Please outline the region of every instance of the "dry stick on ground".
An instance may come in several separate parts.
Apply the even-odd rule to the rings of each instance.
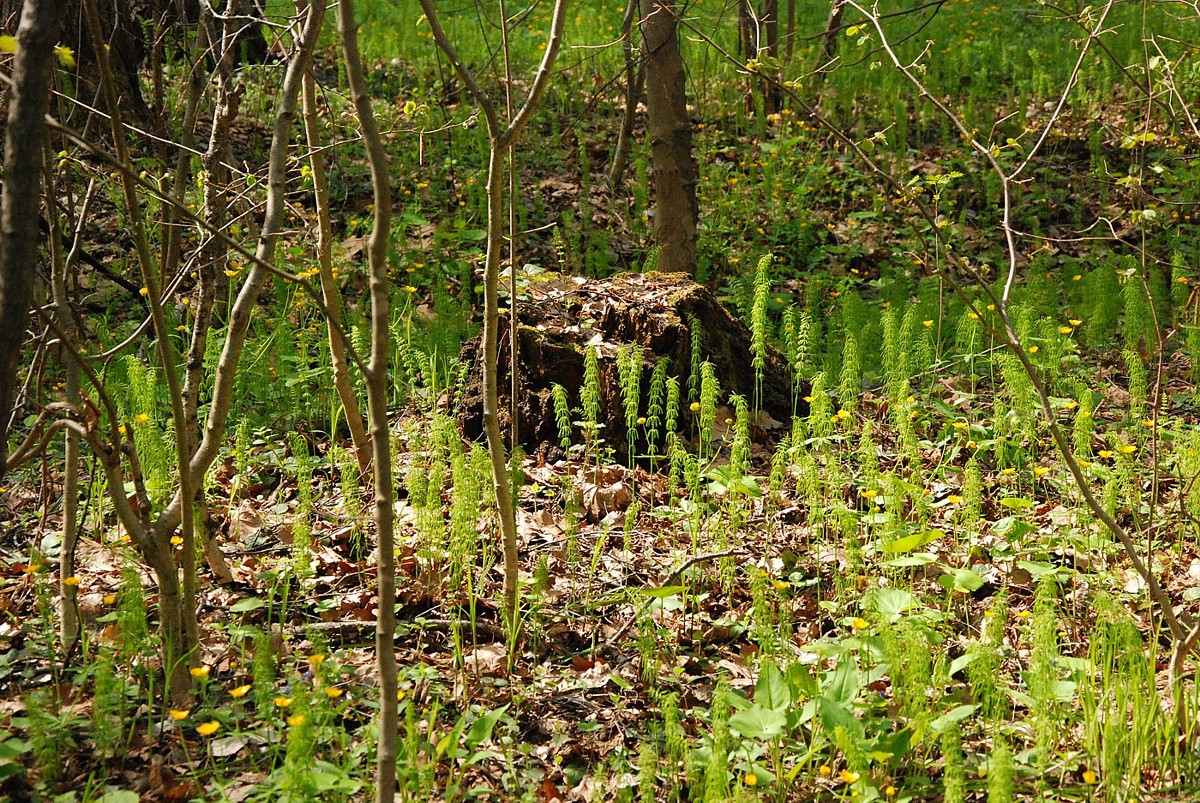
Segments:
[[[445,55],[481,110],[487,126],[489,141],[489,158],[486,187],[488,208],[487,245],[484,269],[484,299],[483,361],[484,383],[483,418],[493,477],[494,492],[503,543],[505,583],[504,595],[508,627],[515,635],[519,621],[518,595],[519,561],[516,523],[504,445],[498,419],[498,340],[499,326],[498,297],[500,264],[503,246],[503,200],[502,185],[506,152],[515,142],[539,106],[551,75],[551,70],[561,45],[568,0],[556,0],[546,48],[528,93],[519,111],[504,126],[493,101],[464,62],[442,28],[434,0],[419,0],[435,42]]]
[[[17,367],[25,340],[36,277],[41,195],[41,153],[45,146],[44,131],[54,60],[53,49],[58,40],[66,14],[66,0],[26,0],[17,32],[17,50],[14,58],[12,91],[9,99],[4,160],[4,188],[0,218],[0,478],[4,477],[9,427],[17,382]]]
[[[342,43],[347,78],[372,179],[374,207],[372,228],[365,246],[369,269],[371,352],[366,378],[374,488],[373,518],[376,526],[378,573],[376,647],[376,660],[380,690],[380,708],[377,753],[376,795],[378,803],[393,803],[396,792],[396,760],[398,729],[398,709],[395,649],[395,592],[394,495],[390,429],[388,425],[389,284],[387,259],[392,209],[387,158],[372,109],[358,45],[353,0],[339,0],[339,32]],[[313,0],[313,6],[320,6],[323,0]]]
[[[342,338],[341,312],[342,300],[333,271],[332,256],[333,241],[328,180],[324,165],[324,150],[320,147],[321,137],[315,80],[311,64],[303,79],[303,119],[309,157],[317,222],[316,255],[322,296],[327,310],[326,323],[335,390],[342,405],[360,473],[365,478],[371,463],[371,449],[358,400],[350,374]],[[296,0],[297,11],[301,13],[308,4],[308,0]]]

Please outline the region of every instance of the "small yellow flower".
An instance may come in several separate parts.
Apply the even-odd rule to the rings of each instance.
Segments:
[[[406,292],[410,294],[414,294],[417,292],[417,288],[413,286],[409,285],[404,288]]]
[[[963,503],[963,497],[959,495],[952,494],[947,497],[947,501],[951,504],[955,505]]]
[[[1082,279],[1082,275],[1078,274],[1072,276],[1072,281],[1079,281]]]
[[[852,626],[854,630],[863,630],[869,628],[870,626],[869,622],[862,618],[855,618],[852,622]]]
[[[968,427],[968,423],[961,421],[952,422],[955,429],[962,430]]]
[[[274,697],[274,704],[278,707],[285,708],[291,705],[294,699],[290,697],[280,696]]]
[[[1106,459],[1112,457],[1114,453],[1112,450],[1102,449],[1098,451],[1099,457]]]
[[[1015,468],[1009,467],[1001,470],[1001,475],[1011,475],[1015,473]]]
[[[971,449],[978,448],[978,443],[973,440],[969,440],[966,445],[966,448]]]
[[[105,605],[111,605],[116,603],[117,599],[117,594],[107,594],[101,599]]]
[[[139,290],[139,294],[145,297],[149,295],[149,289],[143,286]]]
[[[832,774],[832,770],[830,766],[826,764],[822,764],[818,769],[819,775],[826,777],[830,776]]]
[[[932,327],[934,321],[931,319],[928,320],[926,320],[922,321],[922,325],[927,328]]]
[[[182,545],[183,541],[182,536],[176,535],[170,538],[170,543],[174,546],[178,546]]]
[[[1136,451],[1136,446],[1129,444],[1123,444],[1117,447],[1119,452],[1123,454],[1130,454]]]
[[[1050,472],[1050,468],[1042,466],[1038,466],[1033,469],[1035,476],[1039,477],[1043,477]]]
[[[71,48],[62,44],[54,46],[54,53],[61,66],[68,69],[73,68],[76,64],[76,60],[73,52]]]
[[[331,699],[336,698],[342,695],[344,691],[341,687],[328,686],[324,688],[324,694]]]
[[[80,585],[81,578],[77,576],[70,576],[62,579],[62,584],[66,586],[73,587]]]
[[[839,409],[835,417],[840,420],[844,420],[850,417],[851,414],[845,409]]]
[[[905,401],[909,404],[914,404],[916,401],[915,396],[911,395],[909,395]]]
[[[297,714],[286,717],[286,720],[289,726],[296,727],[304,723],[306,719],[305,715],[301,714]]]
[[[150,421],[150,415],[145,413],[139,413],[134,416],[134,422],[138,424],[144,424]]]
[[[994,311],[996,308],[995,304],[989,304],[985,308],[989,311]]]
[[[1077,402],[1072,400],[1067,402],[1065,406],[1067,410],[1074,410],[1079,406]]]
[[[1064,325],[1064,326],[1059,327],[1059,332],[1063,334],[1069,334],[1073,331],[1072,327]]]
[[[321,665],[325,660],[326,656],[323,654],[314,654],[309,656],[308,660],[311,666],[315,667]]]
[[[1087,469],[1093,465],[1093,462],[1088,460],[1080,459],[1078,462],[1081,468]]]
[[[249,684],[245,684],[233,688],[229,690],[230,695],[236,699],[240,699],[250,692],[253,687]]]
[[[840,770],[838,776],[844,783],[851,784],[857,782],[860,777],[859,773],[847,770]]]
[[[890,784],[884,789],[884,793],[886,797],[893,797],[897,794],[895,787]]]
[[[1026,610],[1022,610],[1020,611],[1014,612],[1013,616],[1018,619],[1025,619],[1030,617],[1030,611]]]
[[[407,695],[406,690],[402,689],[397,689],[397,701],[403,701]]]
[[[175,721],[181,721],[187,718],[190,714],[190,709],[171,709],[167,711],[170,718]]]
[[[645,416],[640,416],[637,420],[637,424],[640,426],[645,425],[647,420]]]
[[[1189,281],[1188,277],[1182,277],[1176,278],[1176,282],[1180,284],[1187,285]],[[1086,773],[1085,776],[1086,778]]]
[[[1031,346],[1027,349],[1030,354],[1035,354],[1039,351],[1039,347],[1035,345]]]
[[[776,580],[772,582],[772,587],[777,591],[783,591],[789,587],[789,583],[785,581],[780,580]]]
[[[1097,782],[1097,775],[1092,769],[1088,769],[1083,772],[1082,777],[1085,784],[1092,785]]]
[[[700,403],[697,401],[691,403],[690,408],[691,412],[696,413],[700,411],[701,407]]]
[[[220,723],[214,719],[199,725],[196,728],[198,733],[204,736],[212,736],[220,727]]]
[[[880,493],[877,489],[869,488],[862,490],[861,495],[863,498],[869,500],[874,498]]]
[[[1071,319],[1067,322],[1073,327],[1077,327],[1081,325],[1083,321],[1079,319]]]
[[[757,786],[758,782],[758,777],[752,772],[746,772],[743,778],[744,785],[752,787]]]
[[[193,667],[189,669],[190,675],[194,678],[207,678],[210,673],[210,667],[206,665],[202,665],[197,667]]]
[[[1149,419],[1144,419],[1141,423],[1143,427],[1148,428],[1154,428],[1154,421]]]
[[[978,320],[979,318],[979,314],[973,311],[969,311],[971,312],[968,312],[968,317],[973,320]]]

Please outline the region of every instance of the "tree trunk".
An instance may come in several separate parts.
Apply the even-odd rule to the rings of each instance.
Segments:
[[[13,85],[8,112],[4,164],[4,189],[0,218],[0,477],[3,476],[9,426],[18,382],[17,369],[24,342],[35,282],[42,187],[42,151],[44,147],[44,119],[48,106],[55,45],[59,40],[64,18],[65,0],[26,0],[17,36],[18,46],[13,65]]]
[[[692,152],[692,131],[687,112],[685,71],[679,47],[675,0],[642,0],[642,16],[647,104],[647,127],[652,153],[653,179],[656,201],[654,221],[656,243],[660,251],[658,267],[662,272],[680,272],[694,275],[696,270],[696,233],[698,217],[697,171]]]
[[[779,48],[778,0],[764,0],[762,22],[764,45],[760,51],[760,57],[766,56],[777,61],[780,55]],[[773,69],[763,71],[768,74],[771,80],[764,80],[762,84],[764,96],[764,114],[772,114],[779,112],[782,106],[782,91],[778,79],[778,72]]]

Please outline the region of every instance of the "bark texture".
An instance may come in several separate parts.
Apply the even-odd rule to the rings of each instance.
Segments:
[[[663,272],[679,272],[694,275],[696,270],[696,233],[699,210],[697,196],[697,170],[693,159],[692,128],[687,112],[686,77],[678,39],[677,9],[673,0],[642,0],[642,26],[647,108],[647,130],[652,150],[653,182],[656,201],[654,216],[655,240],[660,251],[658,266]]]
[[[9,428],[18,379],[17,371],[34,294],[36,275],[42,181],[42,153],[44,146],[44,118],[48,108],[52,72],[55,62],[54,47],[59,40],[66,4],[65,0],[27,0],[17,35],[18,46],[13,65],[13,85],[9,104],[5,142],[3,201],[0,207],[0,477],[3,476]]]

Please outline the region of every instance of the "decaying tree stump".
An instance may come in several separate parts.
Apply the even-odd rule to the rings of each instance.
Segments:
[[[558,275],[532,283],[517,306],[520,368],[519,416],[521,445],[529,452],[559,440],[551,388],[556,382],[566,388],[571,409],[579,408],[586,349],[596,349],[600,371],[602,437],[619,455],[626,452],[626,424],[617,365],[619,351],[637,342],[643,350],[640,415],[646,416],[651,373],[656,363],[663,358],[681,387],[680,429],[690,433],[693,422],[686,387],[691,370],[692,320],[698,321],[702,337],[702,359],[713,364],[720,383],[722,404],[735,392],[753,404],[755,384],[749,329],[720,304],[710,290],[682,273],[621,274],[604,281]],[[793,414],[792,375],[782,355],[770,348],[762,378],[761,419],[789,422]],[[476,439],[482,434],[482,389],[479,338],[464,344],[462,359],[472,368],[459,411],[465,435]],[[507,327],[500,345],[501,422],[504,433],[511,432],[508,397],[510,353]],[[573,442],[582,442],[579,427],[574,427]]]

